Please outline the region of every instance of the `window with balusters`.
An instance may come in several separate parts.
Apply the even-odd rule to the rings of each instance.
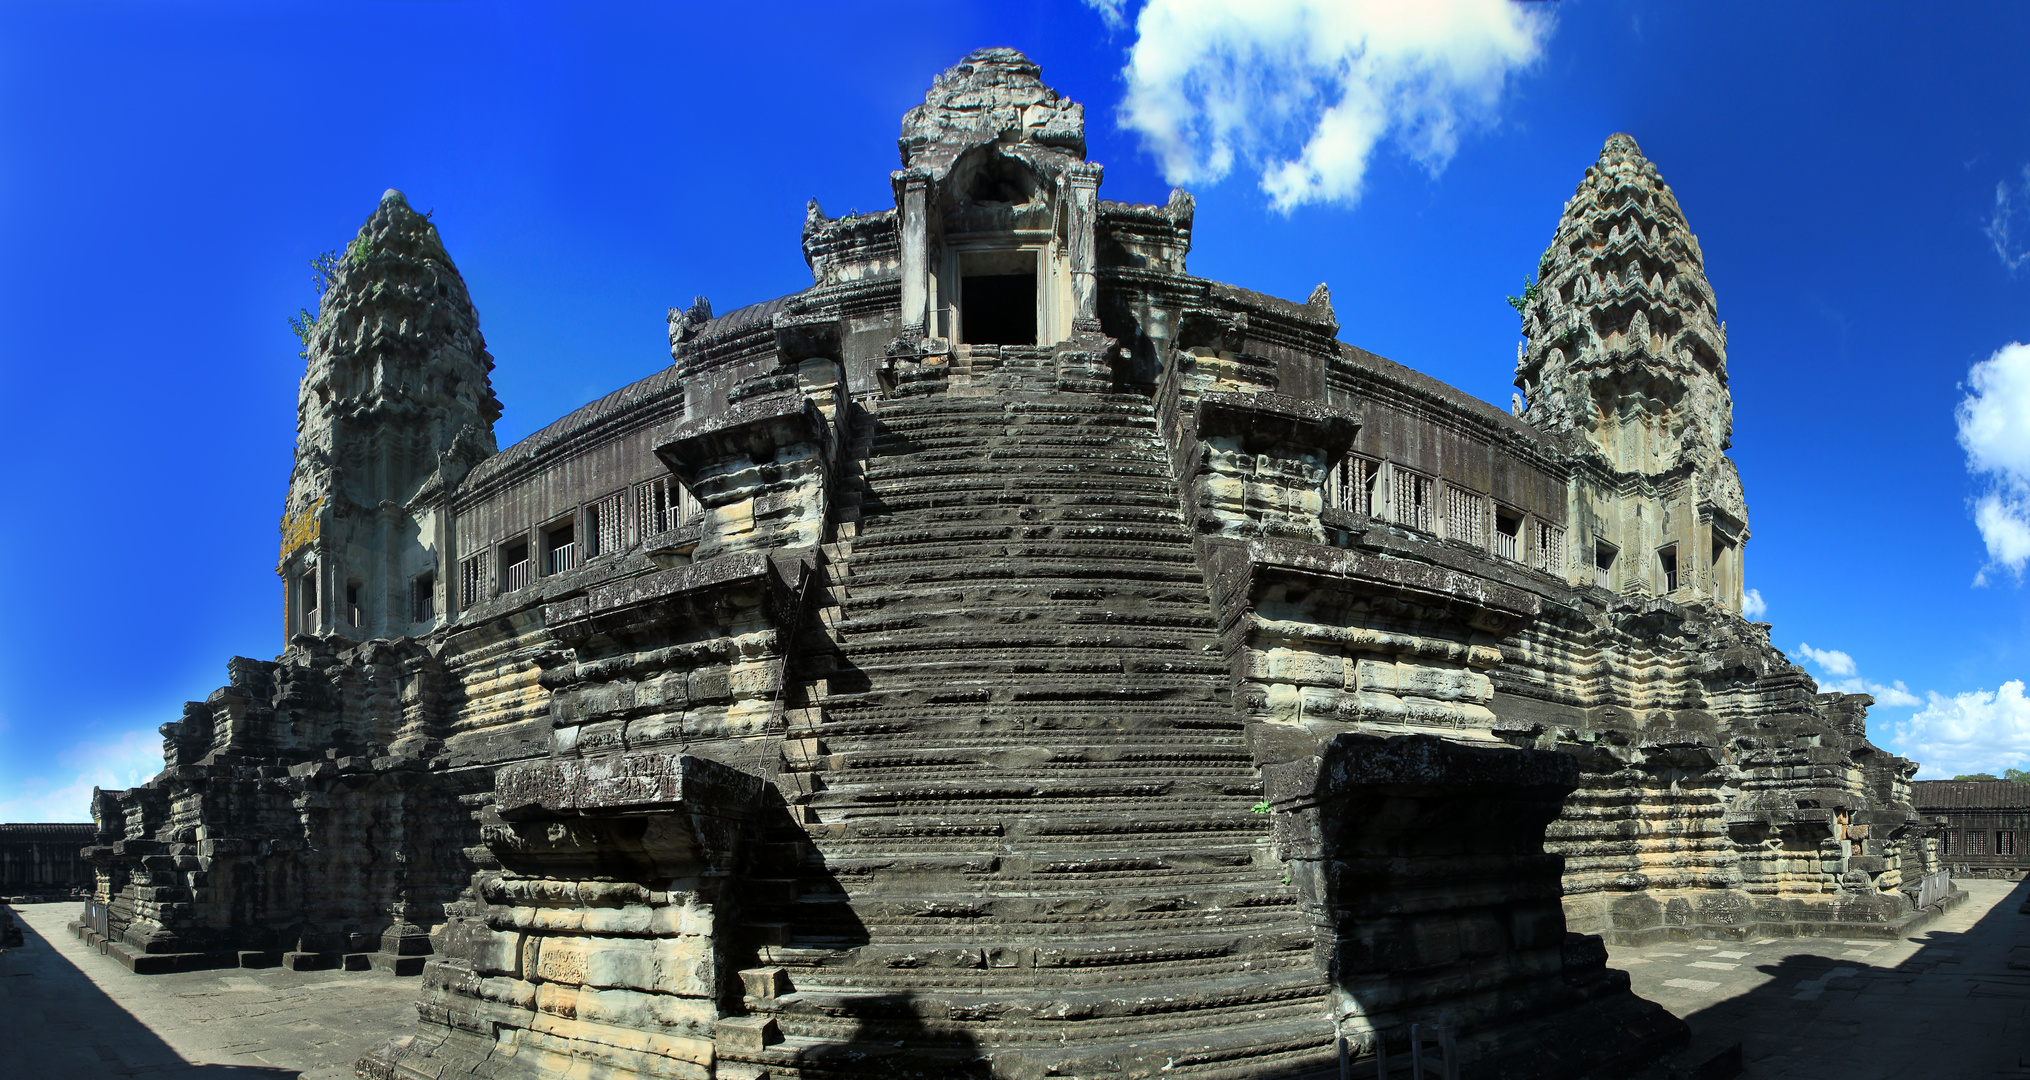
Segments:
[[[484,554],[469,556],[461,562],[459,576],[459,605],[461,610],[471,608],[482,600],[485,580]]]
[[[1450,539],[1476,547],[1486,547],[1486,499],[1479,494],[1448,484],[1444,488],[1445,520],[1445,535]]]
[[[695,519],[699,513],[699,506],[689,492],[671,478],[665,475],[644,483],[636,487],[637,527],[639,536],[645,538],[679,527]]]
[[[1430,478],[1391,465],[1388,469],[1388,482],[1390,501],[1390,519],[1401,525],[1424,532],[1435,532],[1434,519],[1436,482]]]
[[[619,553],[627,548],[626,521],[624,514],[625,495],[624,491],[614,493],[588,505],[585,510],[585,525],[586,557]]]
[[[1531,563],[1536,569],[1562,576],[1565,568],[1565,540],[1563,528],[1544,522],[1537,522],[1535,533],[1535,548]]]
[[[1373,515],[1375,507],[1375,494],[1380,474],[1379,463],[1348,455],[1329,473],[1326,492],[1328,505],[1343,510],[1364,515]]]
[[[576,568],[580,557],[580,548],[578,544],[576,522],[569,518],[544,530],[542,574],[549,575],[563,573]]]
[[[524,537],[504,545],[501,550],[501,591],[508,592],[526,587],[533,577],[529,541]]]
[[[1513,562],[1522,562],[1522,553],[1524,517],[1521,513],[1498,506],[1495,511],[1495,526],[1490,538],[1492,553],[1498,557]]]

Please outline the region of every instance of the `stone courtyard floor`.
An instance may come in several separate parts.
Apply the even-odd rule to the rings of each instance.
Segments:
[[[1693,1032],[1692,1051],[1681,1060],[1699,1061],[1737,1040],[1741,1045],[1748,1080],[1921,1080],[1968,1077],[2030,1077],[2030,1030],[2030,917],[2016,910],[2028,893],[2024,882],[1971,880],[1955,882],[1970,894],[1969,901],[1907,937],[1888,939],[1795,938],[1663,944],[1610,950],[1609,966],[1629,971],[1635,991],[1687,1020]]]
[[[12,909],[24,931],[25,947],[0,953],[0,1078],[27,1080],[80,1080],[130,1076],[223,1080],[350,1080],[360,1054],[389,1035],[414,1031],[419,980],[375,972],[295,972],[282,969],[227,969],[142,976],[89,949],[66,929],[81,911],[78,903],[23,905]]]
[[[2015,910],[2030,890],[2024,883],[1966,881],[1970,901],[1907,939],[1804,938],[1673,944],[1611,950],[1609,965],[1629,971],[1636,991],[1687,1019],[1694,1033],[1691,1061],[1739,1041],[1748,1080],[1852,1080],[2030,1076],[2030,917]],[[232,969],[140,977],[86,948],[65,929],[78,910],[72,903],[14,908],[28,944],[0,954],[0,1078],[71,1080],[117,1076],[266,1080],[347,1080],[360,1053],[390,1035],[413,1031],[418,979],[370,973]]]

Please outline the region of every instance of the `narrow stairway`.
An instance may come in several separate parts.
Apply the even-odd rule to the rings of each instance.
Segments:
[[[1217,1076],[1240,1057],[1309,1068],[1328,1058],[1331,1033],[1316,937],[1271,851],[1269,817],[1251,812],[1262,793],[1230,696],[1229,677],[1148,399],[1047,390],[1047,358],[1009,348],[964,388],[887,401],[861,416],[856,468],[857,534],[828,550],[825,587],[801,643],[809,678],[790,692],[788,765],[805,791],[803,830],[780,830],[783,873],[749,909],[764,963],[783,966],[794,992],[748,1003],[775,1016],[792,1055],[942,1046],[947,1066],[991,1046],[1000,1072],[1021,1060],[1054,1074]]]

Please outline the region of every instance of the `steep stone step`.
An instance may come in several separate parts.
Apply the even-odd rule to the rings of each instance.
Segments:
[[[781,866],[745,917],[773,961],[790,967],[797,991],[770,1006],[790,1040],[897,1029],[921,1045],[948,1030],[991,1034],[997,1045],[1051,1048],[1063,1023],[1104,1024],[1108,1039],[1175,1043],[1209,1063],[1222,1030],[1288,1022],[1316,1031],[1324,995],[1310,928],[1270,850],[1269,820],[1251,811],[1262,790],[1230,698],[1230,675],[1149,401],[1135,396],[1031,395],[1005,390],[1015,359],[982,356],[963,397],[942,393],[879,402],[861,418],[869,462],[857,471],[853,547],[826,569],[824,604],[799,639],[824,657],[821,680],[798,692],[798,806],[804,830],[772,845]]]
[[[995,503],[984,506],[939,508],[931,512],[933,520],[904,525],[895,521],[892,514],[867,515],[867,523],[874,528],[866,535],[856,538],[858,550],[864,553],[910,543],[934,544],[1017,539],[1050,534],[1054,529],[1099,526],[1148,526],[1152,535],[1172,535],[1183,522],[1183,514],[1173,505],[1154,504],[1131,506],[1096,501],[1088,505],[1056,508],[1046,515],[1017,504]]]
[[[1018,716],[972,715],[976,704],[992,702],[994,688],[936,686],[884,687],[837,693],[828,698],[823,719],[814,730],[828,739],[893,737],[914,732],[939,732],[955,728],[993,733],[998,739],[1017,740],[1026,737],[1053,740],[1053,744],[1077,745],[1090,732],[1101,732],[1105,736],[1146,740],[1169,733],[1197,739],[1239,738],[1244,726],[1225,701],[1223,686],[1181,688],[1166,697],[1108,701],[1108,721],[1103,725],[1090,723],[1090,708],[1074,700],[1029,698]]]
[[[933,549],[917,552],[888,551],[847,568],[843,580],[852,589],[880,582],[902,587],[930,580],[990,581],[1047,576],[1071,580],[1067,583],[1104,584],[1113,581],[1146,578],[1169,581],[1202,580],[1197,566],[1159,545],[1123,544],[1114,548],[1085,543],[1028,541],[1002,546],[975,559]],[[962,568],[970,568],[970,573],[953,574]]]
[[[796,1001],[779,1015],[785,1031],[824,1037],[877,1036],[886,1029],[932,1031],[946,1028],[952,1019],[982,1018],[990,1024],[972,1029],[1001,1049],[1031,1040],[1049,1046],[1068,1024],[1078,1024],[1084,1047],[1110,1046],[1116,1056],[1132,1042],[1192,1034],[1181,1043],[1208,1057],[1234,1061],[1250,1050],[1276,1052],[1277,1046],[1264,1046],[1263,1026],[1286,1018],[1313,1031],[1325,988],[1319,980],[1289,972],[1272,979],[1237,965],[1237,970],[1220,971],[1165,992],[1154,987],[1104,986],[1082,992],[1074,987],[1037,988],[1028,993],[1006,989],[1007,972],[984,967],[975,972],[941,970],[912,977],[891,975],[883,987],[828,986],[799,971],[812,988],[797,990]],[[991,1011],[981,1015],[976,995],[946,997],[936,989],[953,982],[972,985],[992,999]],[[1222,1040],[1219,1028],[1246,1024],[1246,1037]],[[1023,1032],[1045,1026],[1055,1033],[1047,1040],[1039,1030],[1024,1040]],[[857,977],[872,977],[875,973],[853,968]]]
[[[1196,649],[1213,647],[1216,641],[1201,604],[1191,604],[1180,598],[1153,599],[1118,597],[1110,604],[1107,599],[1023,601],[1026,589],[995,589],[989,582],[979,587],[941,592],[934,599],[917,595],[902,601],[885,597],[886,602],[853,599],[841,604],[837,632],[857,634],[863,648],[876,648],[885,644],[913,645],[919,638],[924,645],[942,645],[955,623],[993,624],[1006,627],[1027,624],[1041,629],[1100,626],[1161,631],[1163,636],[1151,648]]]

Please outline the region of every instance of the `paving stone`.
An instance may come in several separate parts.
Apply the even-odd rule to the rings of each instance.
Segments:
[[[0,1076],[39,1080],[89,1080],[109,1076],[273,1080],[352,1080],[357,1057],[390,1034],[415,1028],[413,983],[335,971],[308,973],[269,968],[246,974],[234,968],[140,976],[84,945],[67,928],[80,912],[77,903],[35,905],[14,910],[25,931],[23,947],[0,951],[0,1011],[6,1033],[0,1053]]]
[[[1748,1080],[1803,1080],[1820,1077],[1882,1078],[2015,1076],[2030,1046],[2021,1033],[2030,1009],[2030,975],[2009,970],[2009,950],[2030,942],[2030,917],[2015,910],[2030,892],[2030,883],[1971,879],[1961,883],[1972,899],[1917,934],[1849,949],[1847,940],[1803,938],[1750,942],[1734,974],[1711,973],[1715,965],[1695,960],[1698,950],[1611,946],[1608,964],[1628,971],[1635,989],[1688,1020],[1693,1044],[1678,1060],[1688,1061],[1737,1041],[1742,1045]],[[1941,953],[1959,958],[1952,965],[1934,962]],[[1680,974],[1689,968],[1701,971],[1695,979]]]

